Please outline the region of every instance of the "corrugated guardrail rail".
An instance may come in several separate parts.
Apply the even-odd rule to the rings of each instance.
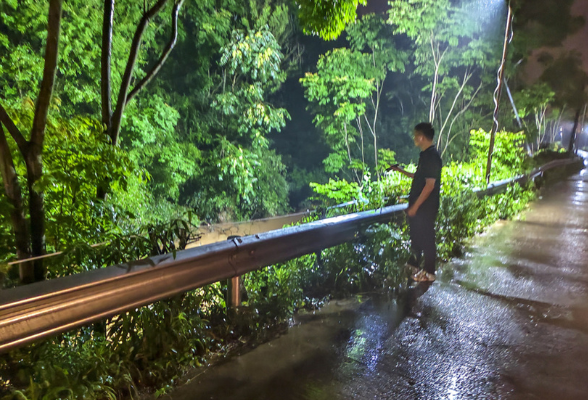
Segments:
[[[337,245],[354,239],[359,231],[375,223],[386,223],[401,217],[407,205],[397,205],[376,210],[354,213],[291,227],[206,245],[177,252],[175,257],[171,254],[163,255],[109,267],[79,274],[0,291],[0,353],[46,337],[78,327],[191,290],[219,281],[236,277],[257,269]],[[578,159],[570,159],[551,162],[527,175],[491,185],[479,195],[491,195],[503,190],[510,184],[527,182],[549,169],[584,162]]]

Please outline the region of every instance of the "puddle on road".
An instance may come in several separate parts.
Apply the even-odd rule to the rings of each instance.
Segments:
[[[374,371],[384,350],[385,342],[409,313],[416,299],[427,291],[431,284],[422,284],[407,290],[396,299],[386,294],[341,301],[332,301],[320,310],[313,313],[302,313],[296,316],[287,334],[222,364],[212,367],[173,393],[173,400],[203,399],[244,400],[331,400],[341,398],[338,393],[345,376],[353,376],[358,371]]]

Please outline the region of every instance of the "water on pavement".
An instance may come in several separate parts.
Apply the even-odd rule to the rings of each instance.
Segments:
[[[523,220],[496,224],[484,235],[474,240],[466,257],[445,267],[439,280],[432,285],[422,284],[411,289],[399,300],[383,296],[333,302],[314,314],[298,315],[287,334],[228,361],[204,370],[170,395],[173,400],[275,400],[421,399],[588,399],[588,174],[584,171],[552,187],[530,209]]]

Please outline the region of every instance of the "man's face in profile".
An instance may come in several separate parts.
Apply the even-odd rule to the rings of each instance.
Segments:
[[[419,147],[423,139],[423,134],[420,132],[415,130],[413,133],[414,146]]]

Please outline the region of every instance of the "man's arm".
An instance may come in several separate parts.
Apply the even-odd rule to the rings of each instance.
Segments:
[[[435,187],[436,179],[432,178],[426,178],[426,183],[421,193],[416,201],[407,211],[409,216],[414,216],[420,207],[426,200],[431,194]]]
[[[397,171],[403,174],[409,178],[414,178],[415,173],[411,173],[397,166],[396,167],[392,167],[387,170],[390,171]]]

